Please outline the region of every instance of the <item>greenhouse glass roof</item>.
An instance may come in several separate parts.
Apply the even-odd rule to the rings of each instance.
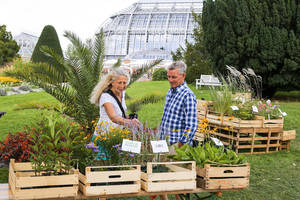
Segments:
[[[118,12],[110,17],[102,26],[105,34],[106,50],[106,59],[124,57],[133,59],[138,58],[156,58],[171,59],[171,51],[176,51],[177,48],[184,45],[186,38],[189,42],[193,42],[192,34],[196,24],[193,19],[192,13],[201,13],[203,1],[199,0],[141,0],[129,7]]]

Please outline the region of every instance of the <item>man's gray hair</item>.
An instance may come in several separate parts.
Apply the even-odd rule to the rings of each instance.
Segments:
[[[174,62],[170,65],[168,66],[168,70],[171,70],[178,69],[180,75],[181,74],[185,74],[186,72],[187,67],[185,63],[182,61],[176,61]]]

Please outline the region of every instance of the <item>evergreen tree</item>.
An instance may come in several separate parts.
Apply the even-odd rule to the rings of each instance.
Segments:
[[[17,43],[13,38],[11,33],[6,31],[6,25],[1,25],[0,28],[0,66],[5,63],[8,62],[12,61],[17,55],[17,51],[18,52],[20,47],[19,47]]]
[[[213,70],[224,74],[226,65],[235,66],[239,71],[243,68],[252,68],[257,74],[262,76],[263,80],[264,96],[272,96],[277,89],[282,90],[300,90],[300,81],[297,76],[300,72],[300,9],[299,0],[266,0],[262,1],[256,0],[220,0],[216,1],[212,0],[205,0],[203,5],[202,22],[204,35],[203,42],[205,49],[209,54],[213,66]]]
[[[50,48],[57,54],[62,57],[63,57],[62,49],[60,44],[58,36],[54,27],[50,25],[48,25],[44,27],[37,43],[34,49],[31,59],[33,62],[37,63],[41,62],[49,64],[51,66],[55,65],[59,65],[55,60],[55,59],[50,57],[50,56],[44,54],[41,50],[41,46],[46,46]]]

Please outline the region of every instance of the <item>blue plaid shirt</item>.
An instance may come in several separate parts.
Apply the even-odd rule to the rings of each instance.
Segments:
[[[185,82],[183,84],[175,88],[170,88],[167,94],[161,123],[160,128],[161,134],[161,138],[164,138],[165,136],[169,136],[169,140],[170,144],[173,144],[179,142],[183,144],[187,143],[192,144],[192,140],[194,136],[197,129],[196,104],[196,98],[194,94]]]

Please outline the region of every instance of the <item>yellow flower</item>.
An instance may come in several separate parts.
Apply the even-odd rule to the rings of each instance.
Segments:
[[[235,117],[231,116],[227,119],[230,121],[234,119],[234,118]]]
[[[229,127],[224,127],[224,130],[229,130]]]

